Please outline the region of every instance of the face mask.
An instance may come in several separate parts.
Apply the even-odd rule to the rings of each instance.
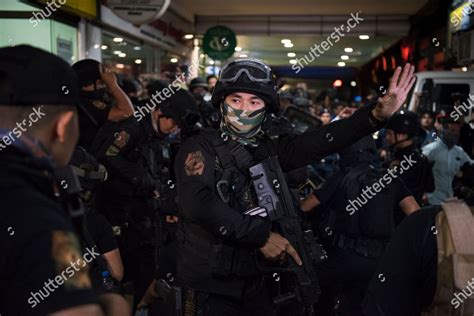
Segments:
[[[203,92],[201,93],[196,92],[192,94],[194,95],[193,96],[196,101],[201,102],[203,100],[206,93],[207,92]]]
[[[452,133],[447,130],[443,128],[441,131],[440,136],[440,137],[449,149],[450,149],[459,142],[459,135]]]
[[[252,137],[260,131],[261,125],[265,117],[265,108],[258,110],[253,111],[245,110],[238,110],[223,102],[221,110],[222,110],[224,125],[228,128],[229,132],[239,137],[247,138],[248,137]]]
[[[106,100],[107,89],[105,88],[98,88],[100,89],[96,89],[93,91],[81,91],[81,96],[87,99],[92,100],[97,100],[105,102]]]

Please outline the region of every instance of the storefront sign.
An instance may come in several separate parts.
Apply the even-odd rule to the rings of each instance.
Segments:
[[[206,54],[210,57],[217,60],[224,60],[232,56],[234,52],[237,42],[236,36],[234,32],[229,28],[224,26],[216,26],[207,30],[204,36],[203,41],[203,49]]]
[[[72,42],[58,37],[57,40],[57,55],[70,64],[72,60],[73,52],[73,46]]]
[[[107,4],[113,11],[116,15],[125,20],[135,25],[139,25],[151,22],[157,19],[163,15],[166,11],[170,3],[170,0],[108,0]]]

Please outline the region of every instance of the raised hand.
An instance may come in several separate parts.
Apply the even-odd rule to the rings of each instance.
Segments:
[[[416,80],[416,77],[413,75],[414,71],[414,67],[407,63],[403,69],[403,73],[401,66],[397,67],[390,81],[389,88],[385,96],[379,98],[377,105],[372,111],[372,112],[376,119],[383,120],[388,118],[400,108],[403,103],[404,103],[409,92]]]

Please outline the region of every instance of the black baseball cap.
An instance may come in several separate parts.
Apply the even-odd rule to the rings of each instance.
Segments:
[[[93,84],[98,80],[101,79],[101,74],[99,70],[100,62],[96,60],[92,59],[84,59],[79,61],[72,65],[73,70],[75,71],[79,81],[79,87],[82,87]]]
[[[17,46],[0,48],[0,105],[30,106],[39,104],[50,105],[77,105],[79,100],[79,95],[77,77],[69,64],[57,56],[43,50],[27,45],[21,45]]]

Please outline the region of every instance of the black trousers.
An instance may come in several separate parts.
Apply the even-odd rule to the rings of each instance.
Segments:
[[[237,299],[221,295],[199,292],[196,297],[196,311],[195,315],[185,314],[185,316],[267,316],[276,316],[277,314],[273,306],[270,294],[266,286],[262,288],[262,289],[242,299]]]
[[[328,260],[321,263],[316,266],[322,292],[316,308],[316,315],[335,315],[335,307],[337,310],[337,315],[342,316],[362,316],[361,304],[366,290],[378,263],[378,259],[365,257],[356,253],[350,249],[344,249],[336,248],[328,251]]]

